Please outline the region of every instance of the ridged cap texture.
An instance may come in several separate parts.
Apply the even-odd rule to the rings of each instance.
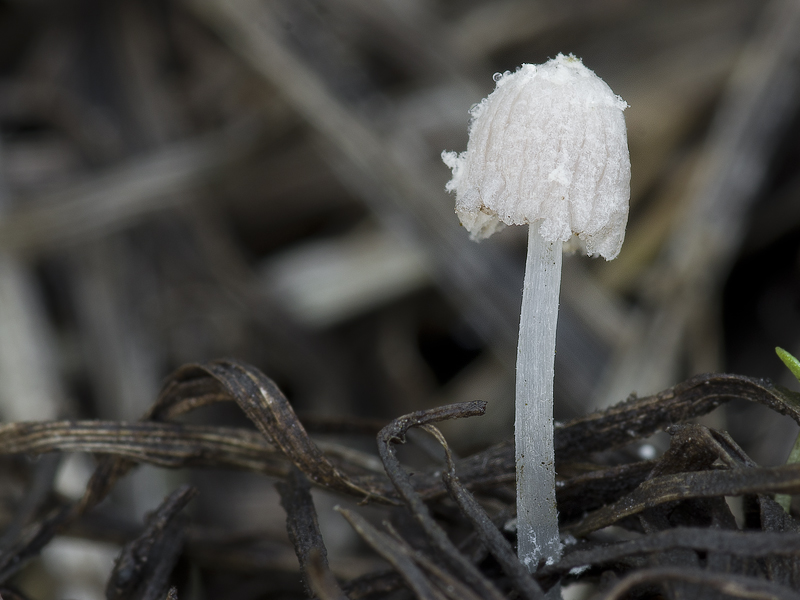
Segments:
[[[549,242],[574,242],[575,235],[588,254],[613,259],[619,252],[624,238],[630,195],[630,162],[623,111],[628,105],[576,57],[560,55],[542,65],[523,64],[515,73],[495,74],[496,90],[472,108],[467,151],[460,153],[444,152],[441,157],[452,170],[452,178],[445,188],[456,193],[456,214],[474,239],[487,238],[505,225],[539,224],[539,235]]]

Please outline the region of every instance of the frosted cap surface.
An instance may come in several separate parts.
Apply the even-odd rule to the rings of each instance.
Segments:
[[[506,225],[539,223],[539,233],[546,240],[568,242],[577,234],[589,254],[598,254],[609,260],[616,257],[622,245],[627,221],[630,192],[630,163],[623,111],[628,105],[576,57],[560,55],[542,65],[523,64],[516,72],[496,75],[496,90],[472,109],[467,150],[461,153],[444,152],[441,157],[452,170],[452,177],[445,189],[456,192],[456,214],[474,239],[486,238]]]

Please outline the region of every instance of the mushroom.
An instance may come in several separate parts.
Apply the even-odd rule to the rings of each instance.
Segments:
[[[563,249],[583,249],[587,254],[612,259],[618,255],[624,238],[630,192],[630,165],[623,111],[628,105],[576,57],[560,55],[542,65],[523,64],[515,73],[495,74],[496,89],[473,109],[466,152],[443,152],[442,159],[453,171],[446,190],[456,192],[456,214],[475,240],[486,238],[507,225],[530,225],[517,357],[515,423],[517,491],[517,531],[519,559],[532,571],[543,558],[549,564],[559,559],[561,552],[557,518],[553,440],[553,385],[556,330]]]

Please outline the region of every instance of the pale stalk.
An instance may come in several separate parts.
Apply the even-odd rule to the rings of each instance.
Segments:
[[[549,563],[557,561],[561,554],[555,493],[553,390],[555,347],[562,259],[562,242],[546,242],[538,233],[538,224],[529,227],[528,250],[524,283],[517,357],[515,423],[517,490],[517,522],[518,556],[531,572],[536,569],[542,557]]]

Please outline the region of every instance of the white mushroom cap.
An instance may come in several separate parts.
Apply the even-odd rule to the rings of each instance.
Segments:
[[[628,105],[576,57],[560,55],[542,65],[523,64],[516,72],[495,75],[496,90],[473,108],[467,150],[460,154],[445,151],[441,158],[454,171],[446,190],[456,192],[456,213],[474,239],[486,238],[506,225],[539,223],[539,234],[548,242],[569,242],[575,234],[584,244],[588,254],[598,254],[607,259],[616,258],[624,239],[630,192],[630,163],[623,111]]]

